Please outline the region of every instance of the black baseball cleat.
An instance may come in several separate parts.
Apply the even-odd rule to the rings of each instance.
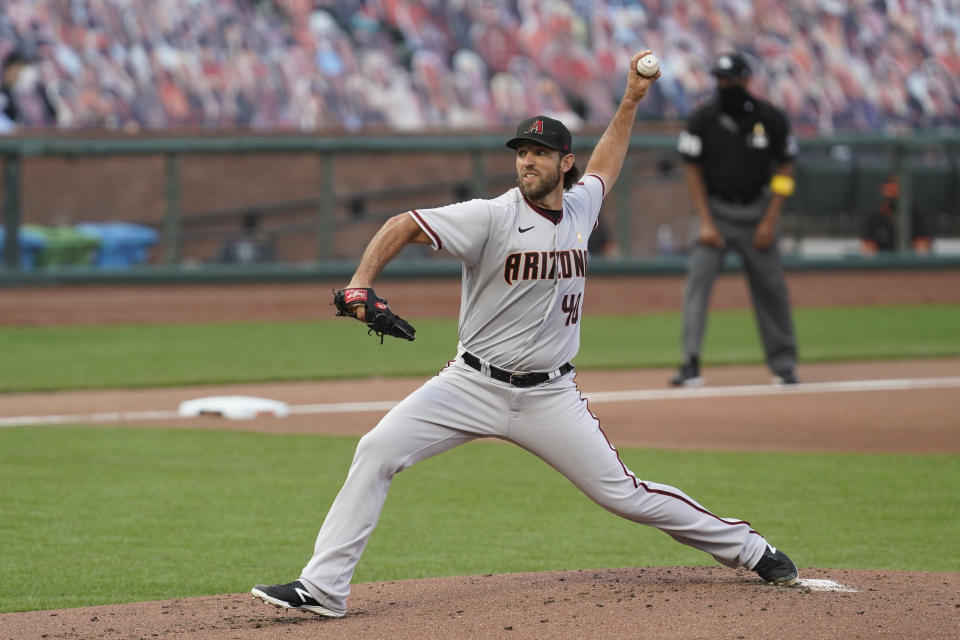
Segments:
[[[790,558],[783,552],[768,545],[762,557],[752,569],[760,578],[769,583],[779,586],[789,586],[795,584],[798,580],[798,569]]]
[[[307,591],[302,583],[298,580],[287,584],[273,585],[257,585],[251,590],[251,594],[279,608],[304,610],[324,617],[337,618],[344,617],[344,613],[336,612],[322,605]]]
[[[703,386],[704,382],[703,378],[699,375],[699,362],[697,356],[691,356],[683,363],[676,374],[670,381],[671,386],[694,388]]]
[[[789,385],[798,384],[799,380],[796,375],[795,371],[793,369],[776,374],[773,379],[773,384],[778,385]]]

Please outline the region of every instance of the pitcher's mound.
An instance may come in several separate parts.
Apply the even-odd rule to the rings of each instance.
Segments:
[[[785,588],[766,585],[751,572],[720,567],[689,568],[628,568],[442,578],[353,585],[348,617],[331,620],[296,611],[281,612],[246,593],[165,601],[0,615],[0,635],[4,638],[119,638],[234,640],[289,638],[430,640],[439,638],[584,639],[607,637],[662,639],[807,637],[824,638],[914,638],[920,629],[926,639],[954,638],[960,613],[960,573],[916,573],[884,571],[801,569],[801,584]]]

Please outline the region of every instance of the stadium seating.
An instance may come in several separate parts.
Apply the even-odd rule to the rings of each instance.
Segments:
[[[571,123],[602,127],[620,93],[627,59],[640,42],[658,50],[664,74],[643,106],[643,118],[679,120],[714,89],[708,66],[720,49],[739,48],[755,66],[753,88],[787,110],[800,135],[826,135],[846,130],[891,132],[959,127],[960,23],[952,0],[905,3],[876,2],[646,3],[599,1],[423,3],[415,0],[320,2],[129,2],[125,0],[7,0],[0,18],[0,59],[14,50],[36,59],[44,86],[19,87],[10,99],[23,100],[19,125],[124,131],[253,129],[346,132],[391,129],[409,131],[467,128],[500,129],[533,112],[558,114]]]

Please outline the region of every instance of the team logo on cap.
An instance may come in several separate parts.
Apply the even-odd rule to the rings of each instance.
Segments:
[[[533,122],[524,133],[534,133],[539,135],[543,135],[543,121],[538,119]]]

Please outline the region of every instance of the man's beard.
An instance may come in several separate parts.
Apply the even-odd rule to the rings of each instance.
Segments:
[[[550,194],[556,187],[562,178],[560,171],[560,167],[558,162],[555,174],[542,175],[539,181],[534,184],[525,184],[519,174],[517,177],[517,184],[523,194],[528,200],[535,201],[540,200]]]

